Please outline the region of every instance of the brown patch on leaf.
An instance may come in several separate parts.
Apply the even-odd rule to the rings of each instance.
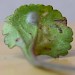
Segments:
[[[55,20],[54,20],[57,24],[61,24],[59,23],[66,25],[67,27],[67,19],[64,17],[63,19]]]
[[[19,38],[17,38],[16,41],[17,42],[21,39]]]

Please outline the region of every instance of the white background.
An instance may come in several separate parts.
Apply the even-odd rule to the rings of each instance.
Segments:
[[[63,15],[67,17],[69,23],[74,23],[75,21],[75,0],[0,0],[0,22],[3,22],[6,16],[7,16],[13,13],[15,9],[23,4],[23,5],[26,4],[35,3],[36,4],[41,3],[39,4],[51,5],[55,8],[53,9],[59,9],[62,13]]]

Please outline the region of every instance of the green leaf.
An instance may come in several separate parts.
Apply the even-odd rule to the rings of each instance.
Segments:
[[[71,43],[73,39],[72,37],[73,33],[71,28],[67,26],[67,22],[65,17],[63,17],[63,16],[60,12],[60,11],[53,9],[53,7],[49,5],[46,6],[41,4],[34,5],[36,4],[31,4],[29,5],[24,5],[16,9],[14,13],[8,17],[6,19],[3,29],[3,33],[5,36],[5,44],[7,44],[9,48],[13,48],[15,46],[19,46],[23,51],[23,52],[28,60],[32,62],[35,62],[35,56],[40,55],[48,55],[53,57],[57,57],[66,55],[67,54],[69,49],[71,49],[71,47],[70,43]]]

